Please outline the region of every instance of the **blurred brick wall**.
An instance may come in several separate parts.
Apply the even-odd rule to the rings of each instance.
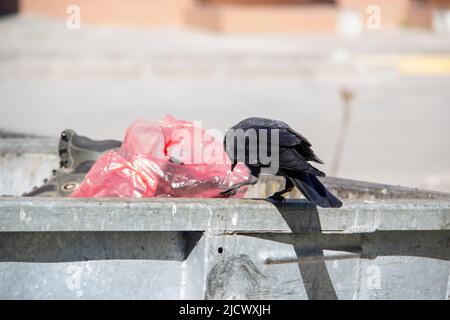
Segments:
[[[203,3],[226,4],[251,5],[256,5],[267,4],[274,5],[295,4],[309,4],[313,3],[318,4],[331,4],[336,2],[336,0],[197,0],[195,1]]]
[[[412,1],[408,9],[407,20],[407,25],[426,28],[431,28],[433,21],[433,10],[434,6],[431,5],[425,1]]]
[[[140,25],[149,26],[172,25],[183,25],[186,6],[191,4],[192,0],[90,0],[20,0],[20,12],[24,14],[41,14],[58,17],[67,17],[66,10],[69,5],[74,4],[78,5],[81,9],[81,16],[82,22],[91,23],[122,25]]]
[[[188,10],[186,15],[187,23],[194,26],[210,28],[218,31],[234,33],[252,33],[256,32],[273,33],[306,32],[334,32],[336,28],[336,18],[337,14],[336,7],[332,4],[328,5],[304,5],[300,6],[296,5],[271,6],[259,5],[246,6],[234,5],[209,5],[205,6],[201,5],[193,6]]]
[[[360,10],[362,14],[366,14],[367,7],[374,5],[378,6],[381,10],[382,22],[384,26],[389,25],[387,26],[399,25],[405,22],[407,17],[407,13],[410,0],[338,0],[339,7],[352,8]]]
[[[418,0],[416,1],[429,3],[434,7],[439,8],[443,8],[450,9],[450,0]]]
[[[353,8],[363,22],[367,17],[367,8],[372,5],[380,6],[382,28],[405,26],[417,26],[431,28],[433,7],[450,7],[450,0],[125,0],[18,0],[20,12],[24,14],[40,14],[58,17],[67,17],[66,9],[69,4],[78,4],[81,9],[81,18],[83,23],[93,23],[121,25],[164,26],[181,26],[186,25],[224,32],[253,33],[253,32],[276,33],[303,32],[336,32],[340,8]]]
[[[427,1],[413,0],[337,0],[339,7],[356,9],[360,11],[362,15],[367,15],[367,9],[369,6],[376,5],[381,9],[381,13],[382,27],[414,26],[431,27],[432,11],[432,7]],[[445,2],[449,0],[441,0]]]

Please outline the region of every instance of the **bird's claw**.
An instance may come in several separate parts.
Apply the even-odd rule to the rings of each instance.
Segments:
[[[273,195],[269,197],[268,198],[278,202],[285,203],[286,199],[283,196],[279,195]]]
[[[229,188],[221,192],[220,193],[220,194],[225,196],[228,197],[234,196],[237,192],[237,188]]]

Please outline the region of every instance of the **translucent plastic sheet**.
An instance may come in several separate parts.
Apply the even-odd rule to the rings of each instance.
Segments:
[[[131,198],[154,197],[191,197],[204,198],[225,197],[220,193],[232,185],[247,180],[249,175],[248,169],[242,164],[238,164],[231,173],[230,161],[223,148],[222,141],[218,141],[202,129],[194,127],[193,123],[176,119],[167,115],[163,120],[156,122],[140,120],[133,123],[128,129],[121,148],[107,153],[97,160],[80,185],[71,195],[71,197],[120,197]],[[242,197],[247,188],[243,187],[234,197]]]

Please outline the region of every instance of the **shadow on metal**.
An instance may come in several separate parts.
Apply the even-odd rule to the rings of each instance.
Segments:
[[[337,295],[324,261],[318,261],[317,263],[311,264],[303,264],[299,261],[298,265],[306,292],[310,300],[337,300]],[[293,233],[298,231],[301,225],[304,229],[305,223],[313,232],[321,232],[322,230],[318,213],[317,207],[305,200],[289,201],[289,204],[285,203],[278,203],[268,200],[276,206]],[[299,260],[303,257],[318,256],[323,256],[323,250],[317,247],[306,247],[293,244],[296,255]],[[299,210],[298,217],[290,214],[292,210]]]
[[[326,265],[324,261],[319,261],[314,264],[306,264],[298,263],[300,271],[308,298],[311,300],[337,300],[337,296],[328,272]],[[312,256],[323,256],[323,250],[319,248],[306,248],[298,245],[294,245],[294,249],[298,258]],[[321,231],[320,219],[319,218],[317,208],[315,208],[307,213],[310,217],[310,224],[312,228],[316,229],[317,233]]]
[[[189,255],[201,237],[202,232],[72,232],[9,232],[0,234],[0,262],[69,262],[95,260],[161,260],[184,261]]]

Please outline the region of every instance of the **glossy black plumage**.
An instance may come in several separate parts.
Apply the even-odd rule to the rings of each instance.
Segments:
[[[240,160],[245,163],[255,178],[251,179],[250,184],[256,183],[257,179],[264,168],[268,168],[271,165],[277,168],[274,174],[285,177],[286,181],[286,188],[276,193],[271,197],[282,200],[282,194],[292,190],[294,186],[298,188],[308,200],[320,207],[332,207],[337,208],[342,206],[342,202],[328,191],[317,178],[326,174],[312,166],[308,161],[323,163],[313,152],[311,143],[307,139],[284,122],[271,119],[252,117],[244,120],[232,127],[227,133],[224,140],[224,146],[227,153],[233,161],[234,164]],[[279,157],[278,162],[267,163],[262,161],[260,150],[260,133],[267,135],[267,148],[269,156],[274,152],[278,152]],[[240,131],[248,133],[253,130],[257,133],[257,147],[250,148],[251,138],[239,141],[236,137],[236,132]],[[271,132],[278,134],[278,141],[271,139]],[[245,155],[244,159],[238,159],[238,154]],[[234,187],[237,188],[245,184],[241,184]]]

